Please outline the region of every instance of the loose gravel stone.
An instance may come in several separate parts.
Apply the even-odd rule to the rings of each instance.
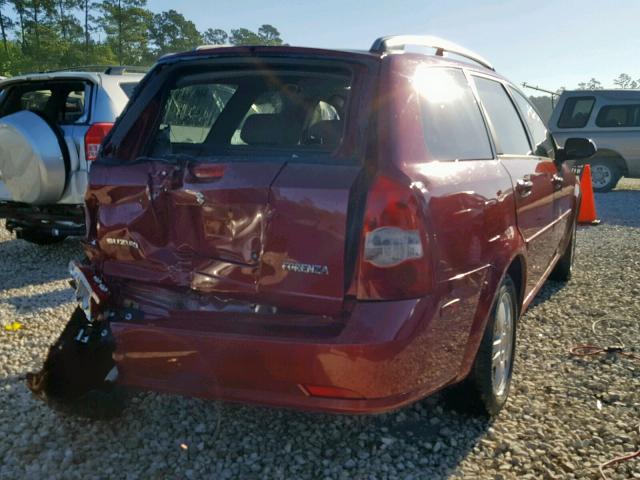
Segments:
[[[601,226],[579,229],[574,278],[567,284],[548,282],[519,323],[517,355],[512,394],[505,410],[491,423],[451,409],[439,394],[398,412],[374,416],[340,416],[233,405],[152,393],[136,393],[121,419],[96,422],[58,414],[30,395],[23,382],[24,373],[39,368],[52,341],[56,339],[74,308],[67,282],[67,261],[83,256],[78,241],[68,240],[59,245],[40,247],[13,238],[2,228],[0,232],[0,479],[156,479],[160,478],[281,479],[446,479],[597,479],[599,463],[639,448],[640,398],[640,362],[613,355],[590,358],[571,358],[567,350],[576,343],[612,344],[620,340],[640,355],[640,181],[622,180],[616,191],[595,197]],[[640,478],[640,460],[607,470],[612,479]],[[19,320],[23,327],[11,332],[3,327]],[[598,320],[599,336],[590,329]]]

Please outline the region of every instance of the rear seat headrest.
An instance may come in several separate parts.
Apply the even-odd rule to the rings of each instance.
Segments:
[[[283,115],[277,114],[253,114],[246,118],[241,130],[240,136],[243,142],[249,145],[270,145],[274,146],[283,145],[293,145],[298,143],[299,137],[299,131]]]
[[[336,146],[340,141],[342,136],[343,124],[342,120],[322,120],[312,125],[308,131],[308,137],[315,143],[325,145]]]

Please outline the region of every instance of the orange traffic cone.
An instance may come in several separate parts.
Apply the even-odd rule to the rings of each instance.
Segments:
[[[584,224],[597,225],[601,221],[597,219],[594,194],[592,184],[591,170],[589,164],[585,164],[580,180],[580,185],[582,196],[578,217],[578,223]]]

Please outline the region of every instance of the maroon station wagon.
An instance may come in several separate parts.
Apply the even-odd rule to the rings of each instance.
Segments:
[[[161,59],[139,86],[92,166],[86,204],[88,230],[86,263],[70,266],[86,318],[72,332],[77,343],[110,342],[108,361],[96,362],[94,377],[127,386],[232,401],[348,413],[382,412],[402,406],[456,383],[467,402],[495,415],[506,402],[511,380],[518,319],[548,277],[567,281],[571,272],[580,189],[564,160],[590,156],[596,149],[588,139],[571,139],[561,151],[527,98],[477,54],[435,37],[395,36],[378,39],[368,52],[286,47],[205,47]]]

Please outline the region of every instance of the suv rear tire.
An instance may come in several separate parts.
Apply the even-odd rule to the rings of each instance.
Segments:
[[[469,376],[460,384],[452,388],[450,392],[450,398],[456,407],[486,416],[494,416],[498,414],[506,402],[509,393],[515,356],[516,336],[516,330],[519,308],[518,297],[515,285],[510,276],[506,275],[498,290],[482,340]]]
[[[603,193],[608,192],[615,188],[622,175],[619,168],[614,161],[603,159],[596,159],[590,162],[591,168],[593,191]]]

